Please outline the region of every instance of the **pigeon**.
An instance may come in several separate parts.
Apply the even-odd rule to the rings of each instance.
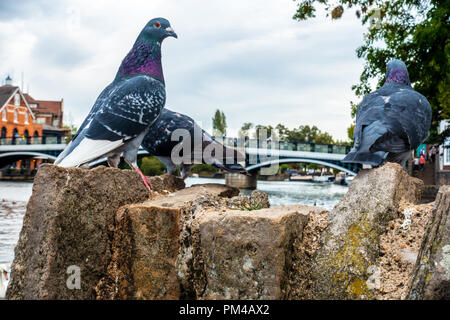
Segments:
[[[147,188],[151,190],[151,184],[142,173],[137,165],[137,151],[143,139],[150,127],[156,120],[164,107],[166,98],[165,85],[161,61],[161,43],[167,37],[178,37],[165,18],[156,18],[149,21],[138,36],[131,50],[123,60],[113,82],[106,87],[100,94],[89,113],[70,143],[55,161],[55,165],[66,167],[78,166],[106,156],[111,167],[118,167],[122,153],[125,160],[134,170],[138,172]]]
[[[237,162],[245,159],[240,152],[227,147],[216,141],[204,130],[197,125],[193,119],[186,115],[171,111],[165,108],[162,112],[159,118],[152,126],[144,138],[142,143],[142,147],[166,165],[168,173],[173,174],[177,167],[173,160],[173,154],[183,159],[179,164],[182,178],[185,179],[189,174],[196,158],[200,163],[200,156],[202,163],[210,164],[217,168],[235,173],[250,174]],[[177,133],[177,129],[185,129],[178,132],[185,135],[188,139],[184,139],[180,142]],[[187,149],[190,153],[185,155],[181,151]]]
[[[431,108],[427,99],[421,94],[415,91],[411,86],[406,65],[400,60],[393,60],[387,63],[385,84],[377,90],[365,96],[363,100],[358,107],[356,117],[356,123],[354,131],[354,146],[342,162],[365,164],[373,166],[380,166],[386,161],[400,163],[405,169],[407,161],[411,155],[411,151],[416,149],[428,136],[431,123]]]

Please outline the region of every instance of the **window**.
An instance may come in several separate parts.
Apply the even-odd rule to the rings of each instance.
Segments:
[[[45,118],[36,118],[35,123],[41,124],[45,124]]]
[[[18,123],[18,112],[16,109],[14,112],[14,123]]]
[[[14,99],[14,105],[16,106],[20,106],[20,96],[17,92],[17,94],[15,94]]]
[[[6,123],[7,119],[7,114],[6,107],[5,107],[2,112],[2,121],[5,121]]]
[[[25,124],[29,124],[29,114],[27,113],[25,113]]]
[[[449,166],[450,164],[450,137],[447,137],[444,142],[443,145],[444,152],[443,157],[443,161],[445,166]]]

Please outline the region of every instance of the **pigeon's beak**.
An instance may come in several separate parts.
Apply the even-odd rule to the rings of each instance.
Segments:
[[[168,34],[168,36],[171,36],[175,38],[178,38],[177,35],[171,27],[168,27],[165,29]]]

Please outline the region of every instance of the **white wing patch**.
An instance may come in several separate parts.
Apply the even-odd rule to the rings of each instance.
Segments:
[[[76,167],[83,164],[97,159],[116,149],[124,144],[123,140],[112,141],[104,140],[94,140],[87,138],[83,138],[79,145],[65,158],[61,161],[58,165],[62,167]]]

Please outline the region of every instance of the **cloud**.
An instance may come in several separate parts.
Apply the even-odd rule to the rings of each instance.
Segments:
[[[2,0],[0,3],[0,20],[6,21],[9,20],[18,20],[41,17],[43,15],[48,15],[60,9],[60,1],[44,0],[19,0],[21,1],[13,0]]]
[[[230,132],[235,134],[243,122],[275,125],[280,122],[292,128],[304,124],[315,125],[339,139],[346,139],[346,129],[351,122],[349,100],[356,100],[350,87],[357,82],[364,63],[356,58],[355,50],[362,42],[362,28],[358,19],[348,12],[340,21],[332,21],[323,16],[304,22],[297,22],[291,19],[296,7],[292,0],[207,1],[193,0],[186,1],[134,0],[113,2],[104,0],[89,1],[85,0],[52,1],[48,0],[19,2],[7,0],[0,3],[0,43],[9,43],[0,49],[0,77],[11,73],[18,84],[21,71],[25,72],[25,84],[30,83],[32,95],[39,99],[65,99],[65,112],[71,114],[77,125],[82,122],[101,90],[113,79],[122,59],[130,49],[141,29],[149,19],[159,16],[169,18],[180,39],[167,39],[163,45],[163,65],[166,81],[167,107],[190,115],[210,130],[212,113],[219,107],[226,113]]]

